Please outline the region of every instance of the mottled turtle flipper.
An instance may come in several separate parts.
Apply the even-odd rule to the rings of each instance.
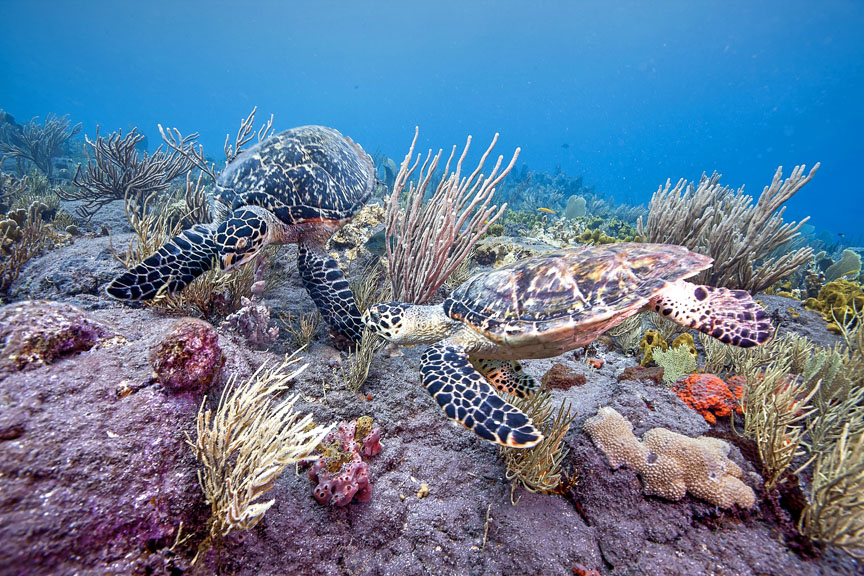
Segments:
[[[122,300],[151,300],[161,291],[172,293],[181,290],[197,277],[212,268],[217,254],[217,248],[214,240],[216,229],[214,225],[196,225],[173,238],[152,255],[134,267],[115,278],[104,290],[111,297]]]
[[[514,448],[529,448],[540,442],[543,436],[523,412],[501,399],[480,373],[472,366],[468,356],[460,346],[444,343],[438,343],[427,348],[422,355],[420,370],[423,384],[449,418],[461,424],[490,442]]]
[[[538,383],[524,371],[520,363],[516,361],[481,359],[472,359],[471,363],[486,379],[492,386],[501,391],[519,398],[526,398],[538,391],[540,387]]]
[[[766,343],[773,337],[774,329],[765,310],[753,300],[747,291],[697,285],[679,279],[662,289],[650,302],[649,307],[662,315],[684,326],[696,329],[725,343],[743,348],[748,348]]]
[[[348,282],[338,264],[320,245],[312,241],[301,241],[299,246],[298,261],[298,268],[305,288],[327,323],[339,333],[353,342],[360,342],[364,325]]]

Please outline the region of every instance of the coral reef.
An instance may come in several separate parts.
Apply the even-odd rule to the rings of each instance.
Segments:
[[[734,411],[743,415],[743,410],[740,405],[743,392],[743,385],[729,384],[714,374],[692,374],[673,385],[672,389],[683,402],[701,414],[708,423],[715,424],[718,418],[728,418]]]
[[[374,234],[384,230],[383,226],[386,216],[386,210],[383,204],[375,202],[367,204],[360,209],[348,223],[334,233],[327,242],[327,248],[337,261],[343,267],[369,253],[367,243]]]
[[[661,428],[654,428],[644,433],[641,441],[634,436],[632,425],[612,408],[604,407],[593,417],[587,420],[584,427],[594,442],[606,455],[613,469],[625,465],[637,471],[643,479],[645,493],[672,500],[680,500],[688,493],[722,508],[742,507],[749,508],[755,504],[755,495],[750,487],[742,482],[743,473],[736,464],[727,458],[730,448],[724,441],[703,436],[695,439]]]
[[[856,321],[856,311],[864,311],[864,291],[859,283],[841,278],[827,283],[822,287],[816,298],[808,298],[805,302],[805,307],[810,310],[821,312],[824,320],[828,323],[828,330],[840,334],[840,325]]]
[[[0,307],[0,341],[2,345],[0,352],[0,380],[11,371],[34,369],[42,365],[51,363],[64,356],[89,350],[99,343],[117,335],[112,328],[92,318],[76,307],[64,303],[48,301],[23,301]]]
[[[241,308],[227,317],[220,325],[220,329],[233,331],[241,335],[252,347],[266,347],[277,340],[279,333],[279,327],[270,325],[270,309],[264,304],[255,302],[244,296],[241,300]]]
[[[534,239],[517,237],[490,237],[478,241],[472,253],[473,260],[480,266],[492,266],[496,268],[513,263],[519,260],[537,255],[541,253],[555,249],[555,246]]]
[[[663,380],[668,384],[674,383],[684,376],[697,370],[697,364],[695,355],[691,353],[691,349],[685,343],[676,347],[670,347],[666,350],[656,349],[653,352],[653,358],[655,363],[659,366],[663,367],[664,371]]]
[[[205,321],[193,318],[180,318],[149,350],[149,360],[157,379],[168,392],[175,393],[187,392],[197,394],[205,392],[217,376],[222,366],[224,359],[218,339],[218,334],[214,327]]]
[[[344,422],[326,436],[316,450],[320,457],[309,467],[308,474],[310,481],[316,484],[313,493],[316,500],[323,505],[346,506],[355,499],[359,502],[368,502],[372,495],[372,487],[370,482],[368,464],[361,458],[375,456],[381,449],[379,428],[373,427],[371,418],[362,417],[355,422]]]

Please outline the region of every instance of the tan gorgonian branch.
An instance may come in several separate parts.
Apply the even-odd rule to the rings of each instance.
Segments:
[[[289,382],[303,372],[308,365],[297,367],[298,359],[291,356],[274,368],[268,368],[265,363],[248,379],[239,384],[233,376],[225,387],[215,412],[205,407],[206,399],[202,402],[197,418],[197,439],[186,438],[199,464],[198,479],[207,503],[211,505],[211,517],[208,523],[210,540],[225,536],[234,530],[247,530],[254,527],[275,501],[256,502],[259,498],[272,488],[276,479],[287,465],[309,459],[309,455],[333,426],[320,427],[314,424],[311,415],[300,416],[294,409],[297,394],[277,402],[276,396],[288,389]]]
[[[84,202],[77,210],[79,215],[88,220],[102,207],[114,200],[123,200],[127,203],[143,203],[145,199],[157,197],[169,189],[174,179],[189,172],[194,166],[193,161],[174,150],[165,153],[160,146],[153,154],[139,155],[137,146],[145,138],[135,128],[124,136],[121,131],[112,133],[107,139],[100,136],[97,125],[95,141],[85,137],[89,158],[85,168],[80,163],[73,178],[75,189],[67,190],[57,188],[58,193],[65,200],[79,200]]]
[[[860,429],[855,434],[851,434],[847,423],[837,441],[816,456],[810,494],[810,503],[801,516],[799,529],[817,541],[837,546],[855,558],[864,560],[864,430]]]
[[[112,250],[114,257],[128,268],[133,267],[154,253],[172,237],[182,232],[182,218],[171,225],[172,197],[162,198],[161,191],[149,193],[143,200],[134,192],[127,194],[124,200],[124,205],[127,219],[135,234],[128,244],[125,254],[120,255]]]
[[[624,353],[629,355],[638,349],[639,343],[642,337],[643,329],[643,321],[645,317],[645,313],[641,313],[629,318],[617,326],[609,330],[606,334],[614,338],[620,348]]]
[[[347,360],[347,369],[342,368],[342,376],[346,389],[353,393],[357,393],[362,386],[367,380],[370,367],[377,351],[384,345],[384,341],[367,328],[364,328],[361,338],[354,351]]]
[[[770,491],[781,480],[795,457],[803,455],[802,440],[806,432],[805,423],[815,410],[810,403],[819,388],[818,384],[808,391],[805,379],[790,374],[788,359],[782,358],[771,363],[760,373],[748,370],[745,376],[744,436],[755,441],[764,470],[765,488]]]
[[[351,275],[349,282],[350,289],[354,296],[356,306],[361,313],[365,312],[371,305],[392,299],[389,283],[384,282],[385,271],[382,265],[377,261],[371,261]]]
[[[301,310],[297,316],[294,315],[287,311],[280,312],[280,321],[286,330],[291,336],[292,341],[296,346],[301,348],[311,344],[321,320],[321,316],[316,308],[310,313],[306,313]]]
[[[226,160],[226,165],[233,161],[242,150],[242,147],[253,139],[256,133],[254,129],[255,115],[257,111],[257,106],[255,106],[248,116],[243,121],[242,119],[233,146],[230,142],[230,134],[226,134],[224,149]],[[260,142],[267,138],[272,132],[272,128],[274,117],[272,113],[269,119],[265,124],[261,126],[257,132],[257,140]]]
[[[577,415],[566,402],[561,404],[557,412],[554,411],[548,391],[540,391],[528,398],[510,400],[514,405],[530,417],[537,423],[541,423],[541,430],[544,436],[543,440],[534,447],[527,449],[499,448],[499,455],[507,467],[506,476],[508,480],[514,480],[531,492],[551,493],[562,483],[561,465],[568,452],[562,445],[571,423]]]
[[[782,167],[778,168],[770,185],[766,186],[756,202],[741,189],[734,191],[719,184],[720,175],[704,176],[698,184],[681,180],[673,187],[670,180],[652,196],[646,225],[640,217],[637,226],[639,234],[648,241],[682,245],[714,258],[714,266],[691,279],[696,283],[759,292],[790,274],[811,259],[813,249],[805,247],[785,252],[782,247],[798,237],[807,218],[797,222],[783,222],[784,204],[813,177],[819,166],[818,162],[805,177],[804,166],[796,166],[787,180],[782,178]]]
[[[445,280],[445,286],[451,290],[454,290],[470,278],[473,270],[472,263],[472,258],[468,257],[463,260],[454,270],[452,274]]]
[[[415,129],[414,139],[397,175],[391,196],[386,221],[385,241],[389,266],[388,272],[394,298],[413,303],[427,302],[467,256],[474,245],[506,209],[506,203],[499,208],[491,203],[496,187],[513,167],[520,151],[516,149],[509,164],[499,173],[504,156],[500,156],[488,177],[480,174],[485,162],[497,142],[497,133],[473,173],[465,177],[462,173],[462,166],[471,143],[470,135],[453,173],[449,171],[457,148],[453,146],[440,181],[430,199],[424,203],[424,196],[434,176],[442,155],[442,149],[433,157],[431,149],[427,154],[419,172],[418,182],[408,182],[420,162],[420,153],[412,165],[413,152],[420,129]],[[408,184],[404,211],[399,202]]]

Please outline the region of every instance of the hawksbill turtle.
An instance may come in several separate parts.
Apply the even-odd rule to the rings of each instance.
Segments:
[[[459,287],[442,304],[422,306],[396,302],[377,304],[364,313],[365,325],[389,341],[399,344],[432,344],[422,352],[420,370],[422,383],[449,417],[488,441],[509,447],[530,448],[543,439],[529,417],[495,393],[493,388],[523,398],[537,391],[537,383],[524,372],[517,360],[553,357],[593,342],[598,336],[643,310],[653,310],[686,327],[696,329],[725,343],[745,348],[766,343],[774,333],[767,314],[746,291],[696,285],[683,280],[711,266],[712,259],[679,246],[660,244],[618,243],[598,246],[580,246],[541,254],[494,270],[476,274]]]
[[[347,281],[337,263],[324,249],[325,241],[355,214],[369,198],[375,186],[375,172],[372,159],[360,146],[334,129],[321,126],[303,126],[281,132],[242,152],[221,173],[216,183],[217,221],[212,224],[196,225],[182,232],[141,263],[115,278],[105,289],[108,295],[121,300],[146,300],[154,298],[162,290],[178,292],[217,262],[222,270],[229,271],[251,260],[268,244],[299,243],[298,268],[305,288],[327,322],[340,334],[355,342],[360,340],[362,321]]]

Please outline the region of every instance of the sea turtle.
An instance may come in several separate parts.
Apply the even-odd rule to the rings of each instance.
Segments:
[[[338,332],[354,342],[359,340],[362,328],[361,318],[348,284],[336,261],[324,249],[324,244],[331,234],[349,220],[369,198],[375,185],[375,170],[371,157],[358,145],[334,129],[321,126],[302,126],[279,133],[242,152],[223,170],[216,183],[217,223],[192,226],[172,239],[147,259],[114,279],[106,288],[107,295],[124,300],[150,300],[164,289],[170,292],[181,290],[195,278],[212,267],[215,259],[222,270],[228,271],[250,260],[268,244],[299,243],[298,266],[304,286],[327,322]]]
[[[688,328],[694,328],[725,343],[746,348],[767,342],[774,335],[767,314],[746,291],[696,285],[682,280],[710,267],[712,259],[683,247],[663,244],[620,243],[596,246],[579,246],[538,255],[494,270],[478,273],[461,285],[442,304],[424,306],[393,302],[372,306],[363,316],[366,325],[389,341],[401,344],[432,344],[421,354],[421,381],[447,415],[492,443],[527,449],[542,440],[542,435],[524,413],[498,396],[492,387],[519,397],[530,396],[538,386],[522,369],[516,360],[552,357],[593,342],[599,335],[641,311],[650,309]]]

